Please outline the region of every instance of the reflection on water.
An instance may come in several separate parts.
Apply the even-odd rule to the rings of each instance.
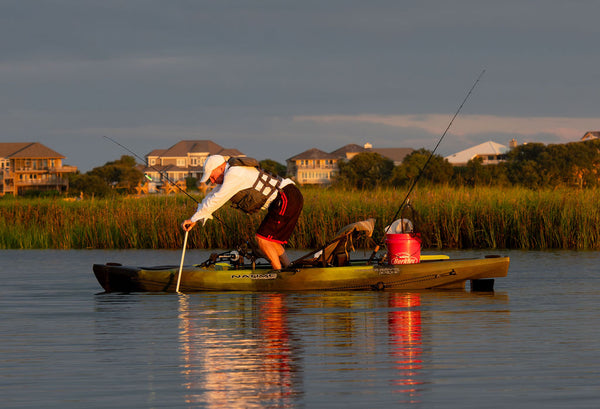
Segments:
[[[600,296],[599,252],[511,252],[511,271],[508,278],[497,281],[497,293],[481,294],[464,291],[428,292],[343,292],[264,294],[239,293],[167,294],[98,294],[100,289],[91,272],[91,262],[128,260],[135,264],[169,264],[168,259],[179,261],[180,252],[28,251],[0,251],[3,284],[0,288],[0,406],[14,408],[160,408],[244,407],[255,408],[320,407],[348,409],[377,407],[512,408],[542,407],[549,409],[598,407],[600,316],[598,300]]]
[[[179,297],[180,345],[183,359],[182,373],[186,380],[186,402],[195,404],[200,403],[211,408],[245,408],[272,407],[273,403],[278,407],[292,407],[294,398],[301,389],[301,379],[297,376],[299,369],[293,353],[294,349],[288,328],[284,294],[262,294],[255,297],[249,295],[241,297],[245,301],[254,301],[256,305],[240,303],[229,306],[231,312],[241,312],[241,320],[227,319],[225,323],[218,317],[228,313],[220,307],[208,308],[201,312],[190,303],[190,297],[183,295]],[[249,318],[245,316],[249,307],[251,313]]]
[[[147,401],[155,405],[168,398],[164,391],[166,378],[181,391],[178,397],[185,407],[228,408],[280,408],[321,406],[334,407],[351,396],[355,408],[381,399],[388,403],[421,405],[431,399],[432,387],[442,390],[460,379],[456,367],[452,376],[440,383],[447,367],[457,366],[461,368],[509,365],[506,361],[499,362],[491,349],[505,337],[510,320],[507,309],[508,296],[502,293],[478,294],[461,291],[441,292],[244,293],[229,293],[130,295],[107,294],[99,296],[96,310],[111,319],[99,319],[96,325],[99,348],[106,359],[112,356],[129,356],[134,361],[120,364],[146,373]],[[141,315],[145,315],[148,327],[138,327]],[[176,376],[164,372],[169,366],[177,371]],[[473,356],[480,356],[476,361],[470,361]],[[450,389],[445,394],[456,394]]]
[[[412,402],[418,401],[418,386],[424,383],[419,380],[419,372],[422,368],[422,335],[420,303],[421,299],[419,293],[391,293],[389,300],[390,311],[388,315],[388,322],[390,334],[390,352],[395,363],[395,368],[398,372],[399,377],[393,384],[398,388],[393,391],[407,394],[407,401]]]
[[[179,346],[182,358],[181,374],[185,380],[186,402],[212,408],[230,408],[293,407],[305,400],[304,393],[308,383],[319,382],[323,400],[327,394],[365,383],[371,388],[398,395],[397,402],[419,403],[422,390],[431,382],[423,372],[423,331],[433,318],[433,314],[423,315],[422,296],[429,304],[445,297],[478,297],[468,293],[422,293],[390,292],[386,293],[349,293],[304,295],[280,293],[183,295],[179,296]],[[318,379],[306,378],[308,372],[320,374]],[[495,295],[496,301],[505,302],[505,297]]]

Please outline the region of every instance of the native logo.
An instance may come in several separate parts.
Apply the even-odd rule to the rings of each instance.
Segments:
[[[237,274],[231,275],[232,280],[233,279],[242,279],[261,280],[265,280],[276,279],[278,274],[274,273],[265,273],[263,274]]]

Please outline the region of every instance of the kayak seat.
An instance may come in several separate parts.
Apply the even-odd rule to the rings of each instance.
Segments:
[[[345,266],[350,264],[350,252],[355,251],[354,244],[355,239],[360,235],[371,236],[374,229],[375,219],[369,219],[362,221],[353,223],[344,227],[336,234],[334,238],[318,250],[311,252],[292,262],[291,266]]]

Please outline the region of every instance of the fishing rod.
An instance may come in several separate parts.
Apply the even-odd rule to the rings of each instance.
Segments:
[[[409,197],[429,164],[439,146],[466,102],[479,82],[485,72],[485,69],[483,69],[473,84],[465,97],[450,121],[448,125],[439,139],[433,150],[432,150],[425,163],[418,174],[409,187],[409,189],[404,199],[396,212],[387,226],[384,231],[384,234],[381,242],[375,248],[369,260],[370,263],[375,256],[383,242],[387,233],[390,228],[392,223],[398,216],[402,212],[404,207],[408,204]]]
[[[158,173],[166,180],[187,196],[189,198],[193,200],[197,204],[201,203],[177,184],[172,181],[165,172],[158,169],[152,165],[146,163],[146,160],[130,149],[112,138],[105,135],[103,137],[114,143],[127,151],[133,155],[139,160]],[[225,227],[232,232],[234,232],[234,230],[218,217],[213,214],[212,216]],[[151,181],[152,179],[149,175],[144,175],[147,179]]]

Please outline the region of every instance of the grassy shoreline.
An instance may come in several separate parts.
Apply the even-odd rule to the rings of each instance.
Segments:
[[[423,248],[555,249],[600,250],[600,189],[579,190],[567,189],[535,191],[521,188],[463,188],[435,187],[418,189],[412,194],[411,201],[418,216],[416,224],[423,237]],[[7,198],[0,200],[0,249],[137,249],[178,249],[183,244],[180,223],[194,212],[196,204],[184,195],[94,199],[70,202],[59,199],[33,199]],[[384,189],[368,191],[304,188],[305,206],[301,218],[289,244],[290,248],[314,248],[330,238],[344,225],[370,217],[377,218],[375,239],[379,241],[385,224],[390,222],[406,194],[404,190]],[[223,223],[213,220],[191,231],[189,240],[191,248],[229,248],[253,236],[262,218],[262,213],[250,217],[226,206],[215,213]],[[404,216],[412,218],[408,211]]]

